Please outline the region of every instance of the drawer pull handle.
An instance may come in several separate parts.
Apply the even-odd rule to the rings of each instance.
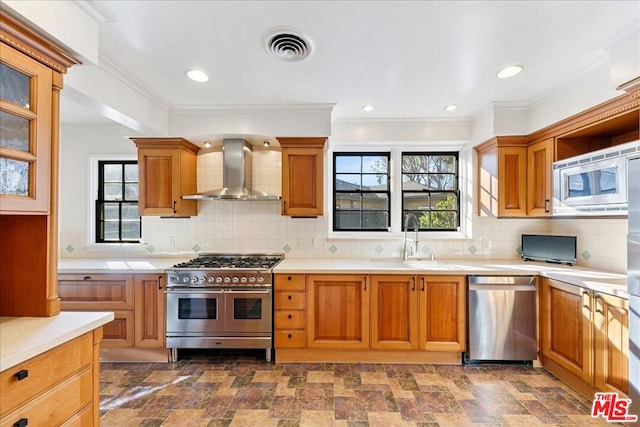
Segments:
[[[15,373],[14,376],[18,381],[20,381],[28,377],[28,370],[24,370],[24,369]]]
[[[87,281],[85,280],[90,280],[91,278],[91,276],[83,276],[83,280]]]
[[[291,339],[292,338],[292,334],[288,334],[288,339]]]
[[[292,276],[288,276],[287,279],[287,280],[291,281],[292,280]]]
[[[288,300],[291,300],[293,298],[291,297],[293,296],[289,295],[287,296]]]
[[[24,427],[28,425],[28,419],[26,418],[22,418],[13,424],[14,427]]]
[[[292,319],[292,315],[290,314],[286,317],[288,317],[288,319]]]

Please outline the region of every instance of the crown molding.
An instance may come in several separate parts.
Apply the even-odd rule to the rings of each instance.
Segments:
[[[249,104],[244,105],[240,104],[218,105],[175,105],[170,108],[170,113],[206,113],[217,112],[221,113],[230,112],[280,112],[284,111],[291,112],[324,112],[331,113],[336,104],[334,103],[319,103],[317,104]]]

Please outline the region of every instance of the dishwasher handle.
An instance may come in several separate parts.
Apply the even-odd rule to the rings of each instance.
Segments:
[[[469,291],[536,291],[535,285],[531,284],[524,285],[514,284],[469,284]]]

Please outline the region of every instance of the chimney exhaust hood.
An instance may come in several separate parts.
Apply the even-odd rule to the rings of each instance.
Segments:
[[[200,200],[279,200],[281,197],[277,195],[272,195],[259,191],[251,189],[252,183],[252,147],[245,139],[223,139],[223,188],[191,195],[184,195],[181,199]]]

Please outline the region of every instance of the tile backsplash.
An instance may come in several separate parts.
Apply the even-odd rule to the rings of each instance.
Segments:
[[[60,257],[121,257],[125,254],[132,257],[169,256],[193,257],[199,252],[284,252],[286,257],[297,258],[311,257],[334,258],[393,258],[401,256],[402,239],[327,239],[328,222],[326,217],[310,218],[292,218],[280,215],[280,201],[200,201],[197,217],[183,218],[142,217],[143,244],[128,247],[108,248],[86,244],[86,236],[60,231]],[[627,219],[499,219],[492,217],[479,217],[474,215],[472,219],[473,239],[430,240],[422,237],[419,250],[424,256],[433,252],[438,259],[519,259],[520,236],[524,233],[578,235],[578,264],[618,272],[626,272],[626,243]],[[273,194],[280,194],[281,157],[279,151],[255,150],[253,157],[253,188]],[[222,186],[221,152],[211,152],[198,156],[198,191],[206,191]]]

